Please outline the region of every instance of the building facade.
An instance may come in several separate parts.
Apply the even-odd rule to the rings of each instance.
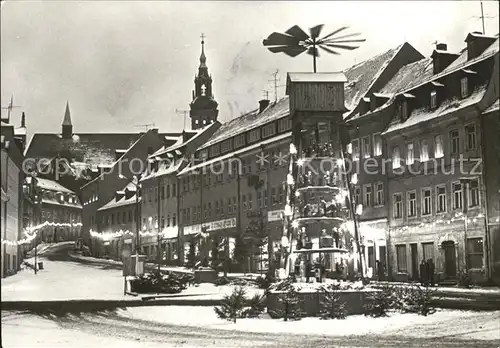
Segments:
[[[2,239],[1,274],[2,278],[17,272],[22,258],[20,251],[19,241],[23,238],[23,204],[22,183],[24,179],[24,174],[22,168],[23,157],[21,150],[16,143],[14,135],[14,126],[2,121],[1,126],[1,155],[0,159],[1,189],[1,223]]]

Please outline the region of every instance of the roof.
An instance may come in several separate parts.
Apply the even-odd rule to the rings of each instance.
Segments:
[[[183,157],[175,161],[163,160],[160,162],[158,170],[154,171],[153,171],[147,175],[143,176],[140,181],[144,181],[153,178],[159,177],[165,175],[176,173],[182,166],[182,164],[187,163],[187,160]]]
[[[348,110],[353,110],[359,102],[361,98],[363,98],[375,81],[389,63],[396,55],[405,44],[402,44],[394,48],[351,67],[344,71],[348,81],[345,87],[345,105]]]
[[[76,201],[74,202],[76,203],[70,203],[66,201],[62,202],[58,200],[54,199],[42,198],[42,203],[46,204],[50,204],[62,206],[75,208],[80,209],[82,209],[82,205]]]
[[[98,209],[98,211],[102,211],[119,207],[128,205],[132,205],[136,204],[136,196],[135,194],[128,198],[128,199],[124,196],[118,200],[117,201],[115,197],[105,205]],[[138,201],[140,202],[141,198],[139,197]]]
[[[468,97],[464,99],[453,98],[444,102],[435,110],[431,110],[426,106],[413,110],[405,122],[401,122],[396,118],[382,134],[385,135],[411,127],[421,123],[425,122],[444,116],[461,109],[468,107],[477,103],[482,99],[488,86],[484,85],[479,87]]]
[[[178,176],[181,176],[190,172],[197,169],[202,168],[215,163],[220,163],[225,160],[233,157],[240,154],[245,153],[254,149],[258,149],[263,145],[276,142],[280,140],[290,138],[293,132],[288,132],[277,136],[272,137],[262,141],[226,154],[203,162],[195,165],[189,165],[184,168],[181,172],[179,172]]]
[[[65,126],[70,126],[72,125],[70,113],[69,106],[69,102],[67,102],[66,106],[65,113],[62,125]]]
[[[27,130],[26,127],[19,127],[14,129],[14,133],[16,136],[20,136],[25,135],[27,134]]]
[[[420,60],[413,63],[408,64],[402,67],[383,87],[379,93],[393,95],[401,92],[407,89],[409,85],[417,83],[432,76],[433,72],[432,58],[425,58]]]
[[[297,73],[287,73],[287,82],[322,82],[326,83],[333,82],[337,82],[342,83],[347,82],[346,76],[341,72],[330,72],[312,73],[301,72]]]
[[[154,154],[149,157],[152,157],[161,156],[161,155],[181,148],[192,142],[206,130],[213,126],[217,124],[217,121],[199,129],[191,131],[185,133],[190,134],[188,133],[195,134],[186,141],[183,141],[183,135],[180,136],[180,141],[178,138],[176,142],[176,143],[166,148],[158,150]]]
[[[468,34],[465,40],[465,42],[466,42],[475,37],[491,39],[494,39],[498,37],[496,36],[489,36],[484,34],[480,32],[472,32]]]
[[[485,110],[484,109],[483,114],[486,114],[491,112],[498,111],[499,109],[499,99],[497,98],[495,102]]]
[[[67,193],[75,194],[74,192],[61,185],[55,181],[38,177],[37,178],[37,186],[43,189],[60,192]]]
[[[68,154],[73,162],[85,163],[90,167],[96,167],[100,164],[112,164],[115,160],[115,149],[119,149],[128,148],[140,138],[141,134],[137,133],[124,134],[122,133],[74,133],[71,139],[63,139],[60,134],[48,133],[36,133],[33,136],[27,148],[25,156],[37,159],[46,158],[50,159],[55,157],[59,154],[63,155]]]

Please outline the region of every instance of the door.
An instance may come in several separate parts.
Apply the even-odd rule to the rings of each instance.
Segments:
[[[417,244],[415,243],[411,244],[410,245],[411,257],[411,261],[412,265],[411,266],[412,272],[411,276],[413,280],[417,280],[418,278],[418,269],[419,265],[418,258]]]
[[[369,246],[368,249],[368,267],[372,269],[372,278],[375,278],[376,276],[375,263],[375,257],[374,248],[373,246]]]
[[[442,243],[442,247],[444,251],[444,255],[445,263],[444,267],[445,269],[445,274],[447,278],[452,278],[456,277],[456,260],[455,243],[452,241],[446,241]]]
[[[382,266],[383,264],[384,268],[385,269],[386,269],[387,261],[386,246],[379,246],[379,260]]]

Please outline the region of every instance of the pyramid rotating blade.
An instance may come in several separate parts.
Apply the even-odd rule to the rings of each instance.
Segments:
[[[283,46],[277,46],[273,47],[268,47],[269,50],[274,53],[284,53],[290,57],[294,57],[306,51],[306,48],[301,46],[297,47]]]
[[[295,25],[286,31],[285,33],[295,38],[300,41],[304,41],[308,39],[309,39],[309,35],[302,30],[299,26]]]
[[[317,47],[312,46],[307,49],[307,54],[317,57],[321,56],[319,54],[319,49],[318,51]]]
[[[321,39],[321,41],[323,41],[336,34],[348,28],[349,27],[345,26],[343,27],[342,27],[332,32]]]
[[[310,30],[310,36],[313,40],[317,38],[320,34],[321,31],[324,25],[322,24],[321,24],[309,29]]]
[[[321,43],[325,44],[329,44],[346,43],[364,42],[367,40],[365,39],[351,39],[343,40],[331,39],[323,42]]]
[[[328,48],[323,46],[324,45],[320,45],[319,47],[329,53],[337,55],[339,55],[341,54],[337,52]]]
[[[349,46],[345,45],[331,44],[325,44],[325,46],[332,47],[332,48],[336,48],[348,50],[353,50],[359,48],[359,46]]]
[[[299,40],[291,36],[280,33],[274,32],[268,38],[263,40],[263,45],[266,46],[278,46],[282,45],[295,46],[299,46]]]

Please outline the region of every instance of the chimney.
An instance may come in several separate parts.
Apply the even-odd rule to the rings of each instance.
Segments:
[[[259,114],[263,112],[269,105],[270,104],[270,100],[267,99],[263,99],[259,101]]]
[[[482,54],[496,39],[496,37],[487,36],[481,33],[476,31],[468,34],[465,40],[467,44],[467,60],[471,60],[476,58]]]
[[[117,149],[115,151],[115,161],[118,161],[121,157],[127,150]]]
[[[24,128],[26,127],[25,117],[25,113],[23,110],[21,120],[21,127]]]
[[[459,57],[459,55],[447,51],[447,45],[443,43],[437,43],[436,47],[431,56],[433,60],[433,75],[438,74],[451,64],[453,61]]]
[[[439,43],[436,45],[436,49],[442,51],[447,51],[447,44],[443,43]]]
[[[129,199],[133,197],[134,196],[136,192],[135,189],[131,189],[127,187],[125,190],[125,199]]]

